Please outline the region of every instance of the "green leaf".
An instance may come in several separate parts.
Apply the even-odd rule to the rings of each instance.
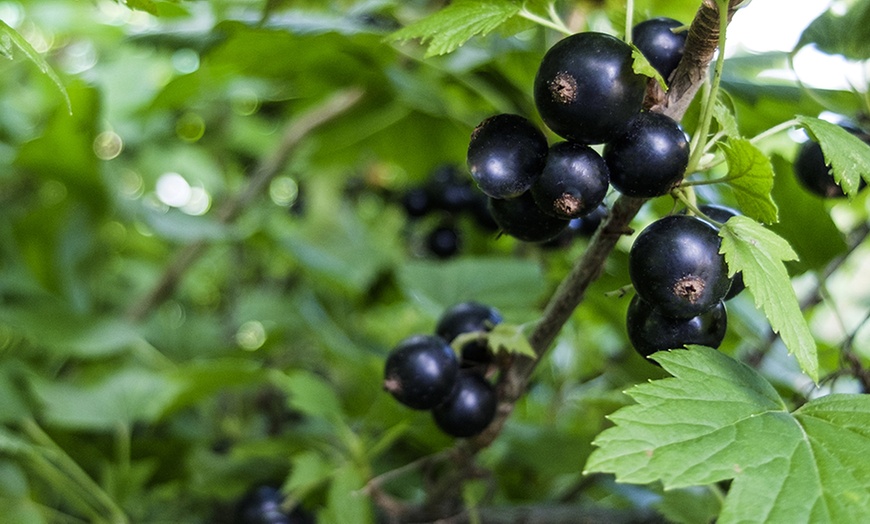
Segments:
[[[27,57],[30,60],[39,67],[40,71],[46,75],[57,87],[64,98],[69,114],[72,114],[72,105],[65,87],[61,80],[41,55],[31,46],[29,42],[16,31],[2,20],[0,20],[0,45],[3,49],[2,55],[9,57],[11,48],[10,42],[19,48]]]
[[[727,177],[729,186],[733,189],[741,210],[745,215],[765,223],[775,223],[778,219],[778,209],[770,196],[773,186],[774,172],[768,157],[748,140],[740,138],[729,137],[727,141],[721,144],[721,148],[725,156],[729,169]]]
[[[284,491],[291,493],[298,498],[303,498],[306,494],[327,482],[334,473],[335,466],[327,460],[317,451],[310,450],[299,453],[291,458],[292,465],[291,473],[283,487]]]
[[[495,257],[464,257],[449,262],[427,261],[414,261],[404,264],[398,271],[400,286],[407,296],[423,303],[439,314],[446,308],[462,301],[473,300],[488,304],[504,312],[521,304],[529,304],[545,290],[545,283],[539,264],[531,260],[508,259]]]
[[[517,14],[521,8],[521,4],[508,0],[488,0],[484,1],[468,0],[458,0],[447,7],[390,35],[391,40],[405,41],[419,37],[423,43],[430,42],[425,57],[440,55],[452,52],[474,36],[487,34]]]
[[[747,217],[737,216],[728,220],[718,233],[722,238],[721,251],[725,256],[730,276],[742,270],[745,283],[759,308],[764,312],[773,330],[779,334],[791,354],[795,355],[802,370],[818,382],[818,359],[816,345],[802,312],[783,261],[796,259],[797,255],[785,240]]]
[[[489,346],[497,351],[503,351],[514,354],[518,354],[530,357],[534,359],[538,357],[523,331],[523,326],[500,323],[495,326],[487,335]]]
[[[724,104],[721,100],[717,100],[714,106],[713,114],[721,130],[729,137],[737,138],[741,137],[736,119],[731,109]]]
[[[854,196],[860,188],[861,177],[870,184],[870,145],[865,144],[861,139],[836,124],[812,117],[798,116],[797,119],[800,123],[821,146],[827,164],[831,166],[834,179],[848,196]]]
[[[331,517],[326,519],[327,522],[337,522],[349,524],[366,524],[372,522],[370,498],[361,491],[365,484],[365,476],[353,463],[346,463],[336,470],[328,492],[326,513]]]
[[[851,8],[845,13],[835,13],[831,10],[827,11],[810,23],[802,33],[798,43],[796,49],[812,44],[821,51],[828,54],[838,54],[854,60],[865,60],[870,54],[870,33],[866,29],[870,23],[870,0],[862,0],[853,3]]]
[[[290,373],[280,379],[280,384],[290,395],[289,403],[292,407],[308,415],[327,418],[333,421],[342,420],[342,412],[341,403],[333,388],[327,381],[311,372],[299,370]]]
[[[797,262],[787,264],[793,275],[797,272],[803,273],[808,270],[821,270],[834,258],[846,252],[847,246],[844,236],[833,221],[825,201],[806,191],[799,183],[794,175],[792,161],[775,154],[771,160],[778,177],[772,195],[775,201],[789,203],[780,208],[780,221],[770,227],[773,231],[788,241],[800,258]]]
[[[597,448],[587,462],[585,472],[615,473],[618,482],[643,483],[661,481],[666,490],[733,479],[717,523],[866,522],[870,517],[870,465],[866,451],[870,445],[870,395],[835,395],[814,399],[791,414],[772,386],[750,367],[712,349],[694,345],[690,349],[655,353],[652,358],[674,377],[635,386],[627,392],[638,404],[620,409],[609,417],[616,425],[602,432],[594,441]]]
[[[49,423],[66,428],[90,430],[116,430],[119,424],[129,425],[135,422],[155,422],[179,392],[180,386],[165,376],[145,369],[127,368],[116,371],[96,381],[80,384],[37,378],[33,379],[34,391],[44,407],[44,416]]]
[[[634,44],[631,44],[633,61],[632,66],[634,72],[638,74],[656,79],[656,80],[664,91],[667,92],[668,88],[666,81],[658,71],[650,64],[648,60]]]

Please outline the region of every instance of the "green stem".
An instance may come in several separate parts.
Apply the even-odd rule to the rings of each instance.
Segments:
[[[801,125],[797,119],[792,119],[772,127],[751,138],[750,141],[754,144],[759,142],[782,131],[784,131],[790,128]]]
[[[626,13],[625,42],[628,44],[632,44],[633,13],[634,11],[634,4],[633,0],[626,0]]]
[[[728,25],[728,18],[729,0],[716,0],[719,13],[719,28],[718,55],[715,63],[713,77],[703,102],[701,119],[695,133],[687,172],[692,172],[697,168],[706,148],[706,143],[713,117],[715,103],[717,99],[724,65],[726,33]]]
[[[22,429],[30,439],[50,452],[50,457],[55,460],[58,468],[76,483],[96,501],[100,503],[110,516],[109,520],[114,524],[125,524],[129,522],[123,511],[111,497],[47,434],[42,429],[32,418],[22,420]]]
[[[573,33],[556,14],[554,10],[550,9],[550,18],[545,18],[528,11],[524,6],[518,13],[519,16],[540,25],[557,31],[569,36]]]
[[[103,516],[95,505],[95,501],[91,500],[78,484],[60,471],[55,464],[39,454],[38,448],[34,447],[32,452],[26,455],[28,464],[37,476],[41,477],[72,508],[87,517],[87,521],[97,523],[106,522]]]

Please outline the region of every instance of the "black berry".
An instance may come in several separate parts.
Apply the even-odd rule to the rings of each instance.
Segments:
[[[540,210],[530,193],[527,192],[515,198],[507,199],[489,199],[489,209],[493,218],[503,232],[520,240],[528,242],[544,242],[554,238],[567,227],[568,221],[553,217]]]
[[[664,315],[636,294],[630,304],[627,312],[626,323],[629,340],[636,351],[645,358],[658,351],[681,348],[690,344],[695,344],[718,348],[724,337],[727,325],[727,316],[724,304],[721,300],[712,308],[700,315],[686,319],[673,318]]]
[[[624,132],[630,119],[641,110],[646,88],[646,78],[634,72],[631,48],[625,42],[607,34],[595,32],[583,32],[566,37],[551,47],[544,56],[534,81],[534,100],[540,115],[544,122],[552,131],[566,139],[581,143],[592,144],[607,142]]]
[[[412,187],[405,191],[402,197],[401,202],[407,216],[411,218],[419,218],[429,213],[432,209],[432,202],[428,191],[423,187]]]
[[[540,174],[546,158],[548,147],[546,137],[535,125],[522,116],[510,114],[501,114],[486,119],[475,128],[470,139],[467,156],[467,160],[471,175],[482,192],[493,198],[510,198],[518,196],[526,191]]]
[[[681,22],[670,18],[661,17],[644,21],[634,26],[632,33],[632,41],[650,63],[664,79],[668,80],[671,74],[676,68],[683,56],[688,30],[676,31],[673,30],[684,26]]]
[[[450,394],[455,384],[459,367],[459,362],[452,348],[440,337],[429,335],[416,335],[405,339],[398,344],[387,358],[385,369],[384,388],[403,404],[414,409],[430,409],[444,401]]]
[[[443,224],[433,229],[427,236],[426,239],[427,250],[438,258],[445,259],[450,258],[459,253],[461,246],[461,239],[459,231],[453,226],[449,224]]]
[[[707,222],[691,216],[681,215],[671,215],[655,221],[643,230],[634,241],[629,254],[629,274],[637,294],[668,316],[680,318],[689,318],[697,316],[714,307],[727,293],[731,284],[727,274],[727,267],[723,256],[719,252],[721,242],[717,229]]]
[[[450,343],[460,335],[473,332],[487,332],[502,321],[502,316],[498,310],[493,307],[470,301],[457,304],[446,310],[438,320],[435,331],[437,335]],[[491,356],[487,344],[483,341],[471,341],[461,346],[461,364],[468,365],[485,364],[489,362]]]
[[[589,213],[602,203],[609,187],[608,169],[604,161],[596,151],[587,146],[570,142],[561,142],[551,146],[541,175],[532,186],[531,193],[539,208],[546,213],[558,218],[567,219],[578,218]]]
[[[681,181],[689,161],[689,145],[686,135],[678,123],[666,115],[652,112],[645,112],[638,115],[633,119],[627,132],[607,144],[604,149],[603,155],[610,172],[610,183],[621,193],[631,197],[649,198],[666,194]]]
[[[469,210],[474,203],[476,192],[467,176],[462,176],[457,167],[451,164],[438,166],[431,174],[426,187],[434,207],[452,213],[456,213]]]
[[[496,412],[497,400],[494,388],[486,379],[476,373],[460,372],[454,391],[446,401],[432,410],[432,415],[438,427],[447,434],[456,437],[469,437],[479,434],[493,421]]]

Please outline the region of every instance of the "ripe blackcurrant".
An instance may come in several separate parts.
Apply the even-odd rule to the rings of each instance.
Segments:
[[[540,130],[526,118],[512,114],[500,114],[486,119],[477,126],[472,133],[469,143],[467,160],[471,175],[482,192],[493,198],[510,198],[518,196],[526,191],[540,174],[546,158],[548,147],[546,138]]]
[[[426,186],[434,207],[452,213],[456,213],[469,210],[474,202],[476,192],[467,176],[462,176],[457,167],[451,164],[447,164],[438,167],[432,172]]]
[[[637,294],[660,310],[665,315],[678,318],[690,318],[701,314],[715,306],[727,293],[731,284],[727,274],[727,267],[723,256],[719,252],[721,241],[717,229],[707,222],[692,216],[680,215],[671,215],[658,220],[646,227],[634,241],[629,254],[629,275]]]
[[[459,361],[451,347],[440,337],[432,335],[416,335],[403,340],[395,347],[386,360],[384,386],[399,402],[414,409],[430,409],[444,401],[452,391],[455,384],[459,367]]]
[[[479,374],[468,372],[460,372],[456,382],[456,386],[449,398],[444,402],[432,410],[432,415],[438,427],[447,434],[456,437],[469,437],[479,434],[493,421],[496,412],[497,398],[493,386]]]
[[[567,219],[578,218],[589,213],[602,203],[609,187],[608,169],[604,161],[596,151],[587,146],[570,142],[560,142],[550,148],[542,174],[531,187],[531,193],[538,207],[546,213],[558,218]]]
[[[449,224],[443,224],[433,229],[426,237],[426,244],[429,252],[439,258],[444,259],[450,258],[454,256],[460,251],[461,245],[461,237],[459,231],[453,226]]]
[[[585,144],[593,144],[606,142],[624,132],[629,120],[641,110],[646,87],[646,78],[632,70],[633,61],[631,48],[625,42],[607,34],[595,32],[583,32],[566,37],[551,47],[543,58],[534,81],[534,100],[540,115],[544,122],[552,131],[566,139]]]
[[[653,112],[645,112],[636,116],[632,121],[627,132],[607,144],[604,148],[603,155],[609,169],[611,185],[621,193],[631,197],[649,198],[666,194],[681,181],[689,161],[689,145],[686,135],[678,123],[666,115]]]
[[[678,21],[670,18],[659,17],[636,24],[632,31],[632,41],[635,45],[664,79],[668,80],[671,74],[676,68],[683,56],[688,34],[688,30],[673,31],[685,25]]]
[[[674,318],[664,315],[647,302],[635,294],[627,310],[626,323],[629,340],[636,351],[645,358],[658,351],[681,348],[690,344],[695,344],[718,348],[724,337],[727,324],[727,316],[724,304],[721,300],[712,308],[697,316],[686,319]]]
[[[502,321],[502,316],[498,310],[493,307],[470,301],[456,304],[445,311],[437,322],[435,331],[437,335],[450,343],[457,337],[462,334],[474,332],[487,332]],[[484,364],[489,362],[491,357],[487,344],[483,341],[472,341],[463,345],[461,349],[461,364],[466,365]]]
[[[405,191],[402,197],[401,202],[407,216],[411,218],[419,218],[429,213],[432,209],[432,202],[428,191],[423,187],[412,187]]]
[[[530,193],[528,192],[515,198],[507,199],[489,199],[489,209],[493,218],[503,232],[520,240],[528,242],[544,242],[554,238],[567,227],[569,221],[553,217],[540,210]]]

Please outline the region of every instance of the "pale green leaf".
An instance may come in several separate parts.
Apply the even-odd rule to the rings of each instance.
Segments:
[[[524,333],[522,326],[500,323],[495,326],[487,335],[489,346],[497,351],[503,351],[514,354],[518,354],[534,358],[538,358]]]
[[[765,223],[774,223],[778,221],[778,210],[770,195],[773,187],[774,173],[771,163],[767,156],[756,147],[748,140],[740,138],[731,137],[720,145],[728,164],[728,173],[727,178],[729,186],[733,189],[740,208],[745,215]]]
[[[134,368],[124,368],[93,382],[64,382],[35,377],[32,382],[36,396],[42,403],[46,421],[54,425],[72,429],[95,430],[115,430],[119,424],[129,425],[135,422],[154,422],[162,415],[181,390],[181,385],[167,376],[144,369]]]
[[[839,125],[812,117],[798,116],[797,120],[820,145],[827,164],[831,166],[833,177],[847,195],[852,196],[860,189],[861,177],[870,184],[870,145],[866,144],[858,137],[847,131]]]
[[[662,89],[666,92],[668,88],[666,81],[658,71],[650,64],[648,60],[634,44],[631,44],[633,61],[632,66],[634,73],[656,79]]]
[[[742,270],[745,283],[759,308],[764,312],[773,330],[779,334],[791,354],[795,355],[800,366],[814,381],[818,381],[818,359],[816,345],[802,312],[783,261],[794,260],[798,257],[789,244],[779,236],[747,217],[737,216],[728,220],[718,233],[722,238],[721,251],[725,256],[730,276]]]
[[[292,407],[307,415],[326,418],[335,421],[341,420],[342,416],[341,402],[334,389],[326,380],[309,371],[298,370],[290,373],[280,379],[279,383],[290,395],[289,402]]]
[[[730,137],[739,138],[740,134],[736,118],[731,109],[726,106],[721,100],[717,100],[714,106],[713,113],[714,117],[720,128],[724,132],[726,136]]]
[[[298,454],[292,457],[291,473],[283,487],[284,492],[292,493],[295,497],[302,498],[308,493],[327,482],[334,472],[334,464],[330,463],[322,454],[316,451],[310,450]]]
[[[401,41],[418,38],[424,43],[429,42],[426,57],[445,54],[453,51],[475,35],[486,35],[517,14],[521,8],[520,3],[507,0],[488,0],[484,1],[464,0],[457,0],[445,8],[392,34],[389,38]]]
[[[367,524],[374,521],[371,512],[372,505],[369,497],[362,491],[366,481],[364,475],[353,463],[347,463],[336,470],[328,492],[326,513],[327,517],[326,521],[347,524]]]
[[[30,43],[13,28],[8,25],[4,21],[0,20],[0,45],[3,49],[2,54],[6,56],[10,55],[9,51],[11,48],[10,42],[18,48],[56,85],[63,96],[70,114],[72,114],[72,107],[70,99],[63,83],[54,71],[41,55],[32,47]]]
[[[791,414],[773,387],[753,369],[711,348],[693,346],[688,349],[655,353],[652,358],[674,377],[638,385],[627,392],[638,404],[620,409],[609,417],[616,425],[602,432],[594,441],[597,448],[587,461],[586,472],[614,473],[619,482],[644,483],[660,481],[667,490],[733,479],[717,523],[808,523],[864,522],[870,520],[870,458],[865,451],[870,448],[870,395],[833,395],[813,400]]]

